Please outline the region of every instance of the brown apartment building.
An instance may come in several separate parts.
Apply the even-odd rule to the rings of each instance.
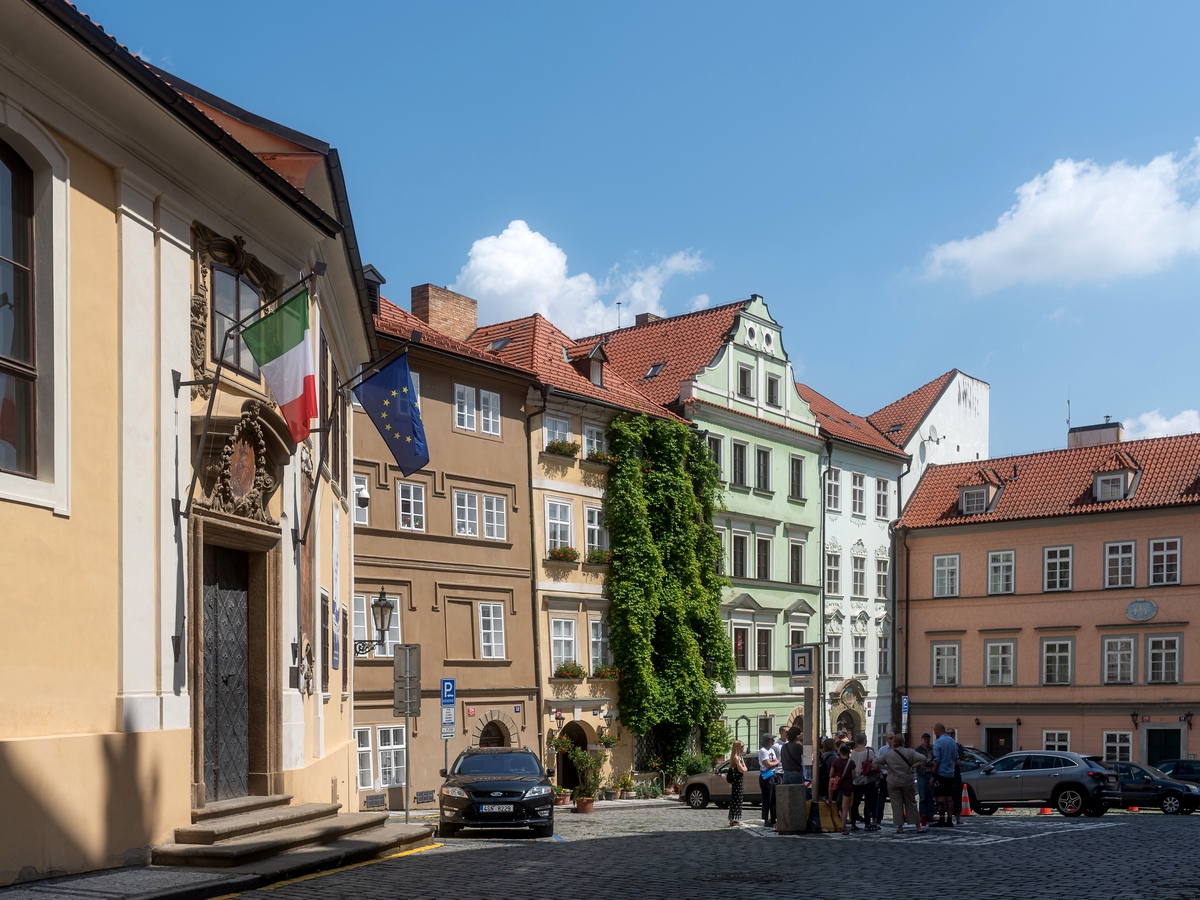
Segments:
[[[1200,575],[1200,434],[1120,443],[1120,427],[1073,429],[1068,449],[928,468],[907,505],[899,525],[899,683],[910,699],[910,732],[918,736],[939,721],[959,729],[959,740],[998,755],[1016,749],[1060,749],[1152,764],[1164,759],[1194,757],[1200,747],[1192,740],[1193,714],[1200,705],[1200,626],[1194,624]]]

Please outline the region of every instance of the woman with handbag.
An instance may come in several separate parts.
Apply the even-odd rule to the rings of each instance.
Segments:
[[[730,760],[726,775],[727,780],[731,786],[731,798],[729,810],[729,827],[743,827],[742,816],[744,793],[744,777],[747,767],[743,758],[744,744],[739,740],[735,740],[732,746]]]
[[[849,826],[850,806],[854,791],[853,784],[855,769],[854,762],[850,759],[851,749],[849,743],[844,743],[839,747],[838,756],[831,762],[828,788],[830,801],[835,801],[840,798],[842,825],[841,834],[849,835]]]
[[[859,732],[855,739],[855,747],[849,756],[855,767],[853,782],[853,792],[850,810],[851,817],[850,826],[851,831],[858,831],[859,806],[862,802],[862,818],[865,831],[877,831],[878,827],[874,820],[877,794],[877,776],[874,770],[875,753],[868,745],[866,732]]]

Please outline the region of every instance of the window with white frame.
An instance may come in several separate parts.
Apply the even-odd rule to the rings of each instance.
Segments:
[[[1104,501],[1118,500],[1123,498],[1125,485],[1125,475],[1117,474],[1118,475],[1099,476],[1096,480],[1098,492],[1097,500]]]
[[[575,629],[576,623],[574,619],[553,618],[551,622],[552,660],[552,668],[556,669],[562,664],[576,662],[575,637]]]
[[[371,728],[355,728],[354,732],[357,750],[357,764],[358,768],[357,783],[358,790],[372,790],[374,786],[371,732]]]
[[[732,565],[734,577],[743,578],[747,577],[747,563],[749,536],[741,534],[734,534],[732,546]]]
[[[890,671],[890,636],[886,634],[879,634],[877,637],[877,673],[880,677],[889,675]]]
[[[369,507],[359,506],[358,499],[360,494],[367,491],[368,487],[368,477],[363,475],[353,475],[353,496],[351,500],[353,508],[353,523],[356,525],[369,525]]]
[[[585,423],[584,428],[584,447],[585,455],[604,453],[606,450],[606,432],[603,426]]]
[[[1044,549],[1044,590],[1048,592],[1053,591],[1070,591],[1072,586],[1072,547],[1053,547]]]
[[[771,574],[771,558],[772,542],[770,538],[764,537],[756,537],[756,577],[760,580],[770,580]]]
[[[724,468],[722,447],[723,441],[719,435],[707,435],[707,444],[710,455],[716,466],[718,471],[718,475],[723,481],[724,477]]]
[[[1105,683],[1112,684],[1133,684],[1134,654],[1134,637],[1111,637],[1104,640],[1105,667]]]
[[[889,518],[890,500],[890,483],[888,479],[879,478],[875,479],[876,489],[875,493],[876,513],[877,518],[885,519]]]
[[[934,556],[934,597],[954,597],[959,595],[959,554]]]
[[[825,591],[827,595],[840,595],[840,554],[831,553],[827,553],[825,559]]]
[[[476,400],[475,389],[466,385],[455,384],[455,427],[459,429],[476,431]]]
[[[935,686],[956,686],[959,682],[959,646],[956,642],[945,644],[934,644],[932,648],[933,654],[933,682]]]
[[[402,786],[405,782],[406,749],[405,730],[403,726],[380,726],[377,731],[379,752],[379,781],[381,787]]]
[[[385,599],[391,600],[393,611],[386,634],[376,634],[373,616],[370,607],[373,598],[358,593],[352,596],[353,637],[356,641],[370,639],[381,642],[372,647],[371,651],[376,658],[393,656],[395,647],[401,643],[401,633],[399,597],[385,595]]]
[[[1043,646],[1043,685],[1067,685],[1071,683],[1071,659],[1072,645],[1070,641],[1044,641]]]
[[[612,665],[612,658],[609,640],[609,628],[607,620],[602,618],[592,618],[589,623],[590,629],[590,661],[594,671],[596,667]]]
[[[771,490],[771,473],[772,467],[771,456],[771,452],[769,448],[758,447],[756,450],[756,480],[755,485],[756,489],[767,491]]]
[[[793,499],[804,499],[804,461],[803,457],[795,456],[790,456],[789,489],[789,497]]]
[[[547,500],[547,539],[549,549],[572,547],[572,530],[571,525],[572,509],[570,503],[556,500]]]
[[[499,436],[501,432],[501,417],[500,394],[481,389],[479,393],[480,409],[480,431],[484,434]]]
[[[1104,732],[1104,750],[1106,762],[1131,762],[1132,732]]]
[[[603,551],[608,549],[609,543],[608,533],[604,521],[604,511],[598,507],[585,507],[586,531],[586,549],[589,554],[593,551]]]
[[[865,515],[865,476],[858,473],[852,473],[852,514],[859,515]]]
[[[1105,586],[1109,588],[1118,587],[1134,587],[1135,577],[1134,560],[1135,542],[1118,542],[1105,544],[1106,573]]]
[[[756,670],[761,671],[770,671],[772,667],[773,630],[769,628],[757,628],[756,633]]]
[[[478,510],[478,495],[472,492],[454,491],[455,520],[455,532],[457,536],[478,537],[479,533]]]
[[[829,469],[826,473],[826,506],[829,511],[840,511],[840,470],[836,469]]]
[[[504,610],[503,604],[497,603],[479,603],[481,658],[486,659],[505,659],[504,626],[503,622]]]
[[[1147,642],[1148,674],[1148,683],[1176,683],[1179,679],[1179,637],[1148,637]]]
[[[789,579],[792,584],[800,584],[804,583],[804,558],[806,545],[802,542],[792,541],[789,546]]]
[[[781,394],[780,390],[781,382],[779,377],[775,375],[767,375],[767,405],[778,408],[781,406]]]
[[[555,441],[571,441],[571,424],[569,419],[555,416],[545,415],[543,429],[544,439],[544,446]]]
[[[830,676],[841,676],[841,637],[836,635],[827,637],[826,657],[827,671]]]
[[[867,639],[865,635],[854,635],[852,639],[853,663],[853,671],[855,676],[865,676],[867,672]]]
[[[1009,686],[1013,685],[1014,669],[1015,643],[1008,641],[1001,642],[988,642],[986,646],[986,684],[993,686]]]
[[[889,577],[890,561],[885,558],[876,558],[876,599],[886,600],[889,596]]]
[[[492,495],[483,495],[484,513],[484,537],[489,539],[502,541],[506,540],[506,498]]]
[[[989,594],[997,594],[1014,593],[1015,556],[1015,551],[998,551],[989,553]]]
[[[862,598],[866,597],[866,558],[862,556],[852,556],[852,584],[851,597]]]
[[[738,365],[738,394],[743,398],[752,399],[754,395],[753,387],[754,377],[754,370],[751,366]]]
[[[748,649],[750,629],[745,627],[735,627],[732,629],[733,635],[732,643],[733,645],[735,668],[739,671],[748,671]]]
[[[732,449],[731,482],[736,485],[743,486],[747,486],[747,456],[748,448],[746,444],[738,442],[733,442]]]
[[[962,511],[964,515],[968,515],[981,514],[985,512],[987,507],[987,492],[985,488],[975,488],[962,491]]]
[[[425,500],[424,485],[404,482],[397,482],[398,517],[398,528],[402,530],[425,531],[424,504]]]
[[[357,642],[368,640],[366,599],[365,595],[354,595],[352,603],[352,630],[353,640]]]
[[[1151,585],[1179,584],[1180,580],[1180,541],[1177,537],[1170,539],[1157,539],[1149,541],[1150,567],[1150,576],[1149,580]]]
[[[1066,752],[1070,751],[1070,731],[1043,731],[1043,749],[1047,751]]]

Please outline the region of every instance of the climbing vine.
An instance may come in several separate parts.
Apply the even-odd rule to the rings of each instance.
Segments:
[[[607,584],[610,601],[610,644],[620,675],[620,705],[622,722],[636,733],[656,735],[666,771],[672,771],[687,753],[690,734],[698,726],[705,738],[722,734],[719,719],[724,707],[715,690],[717,683],[732,691],[734,671],[730,645],[718,611],[724,579],[717,571],[722,547],[711,522],[721,500],[719,475],[700,436],[682,424],[640,416],[617,418],[608,429],[609,449],[615,460],[609,476],[606,521],[612,546],[612,568]]]

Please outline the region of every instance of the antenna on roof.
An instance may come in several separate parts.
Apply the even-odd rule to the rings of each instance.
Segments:
[[[1069,429],[1071,426],[1071,408],[1070,391],[1070,387],[1068,383],[1068,394],[1067,401],[1068,413],[1066,421]]]

